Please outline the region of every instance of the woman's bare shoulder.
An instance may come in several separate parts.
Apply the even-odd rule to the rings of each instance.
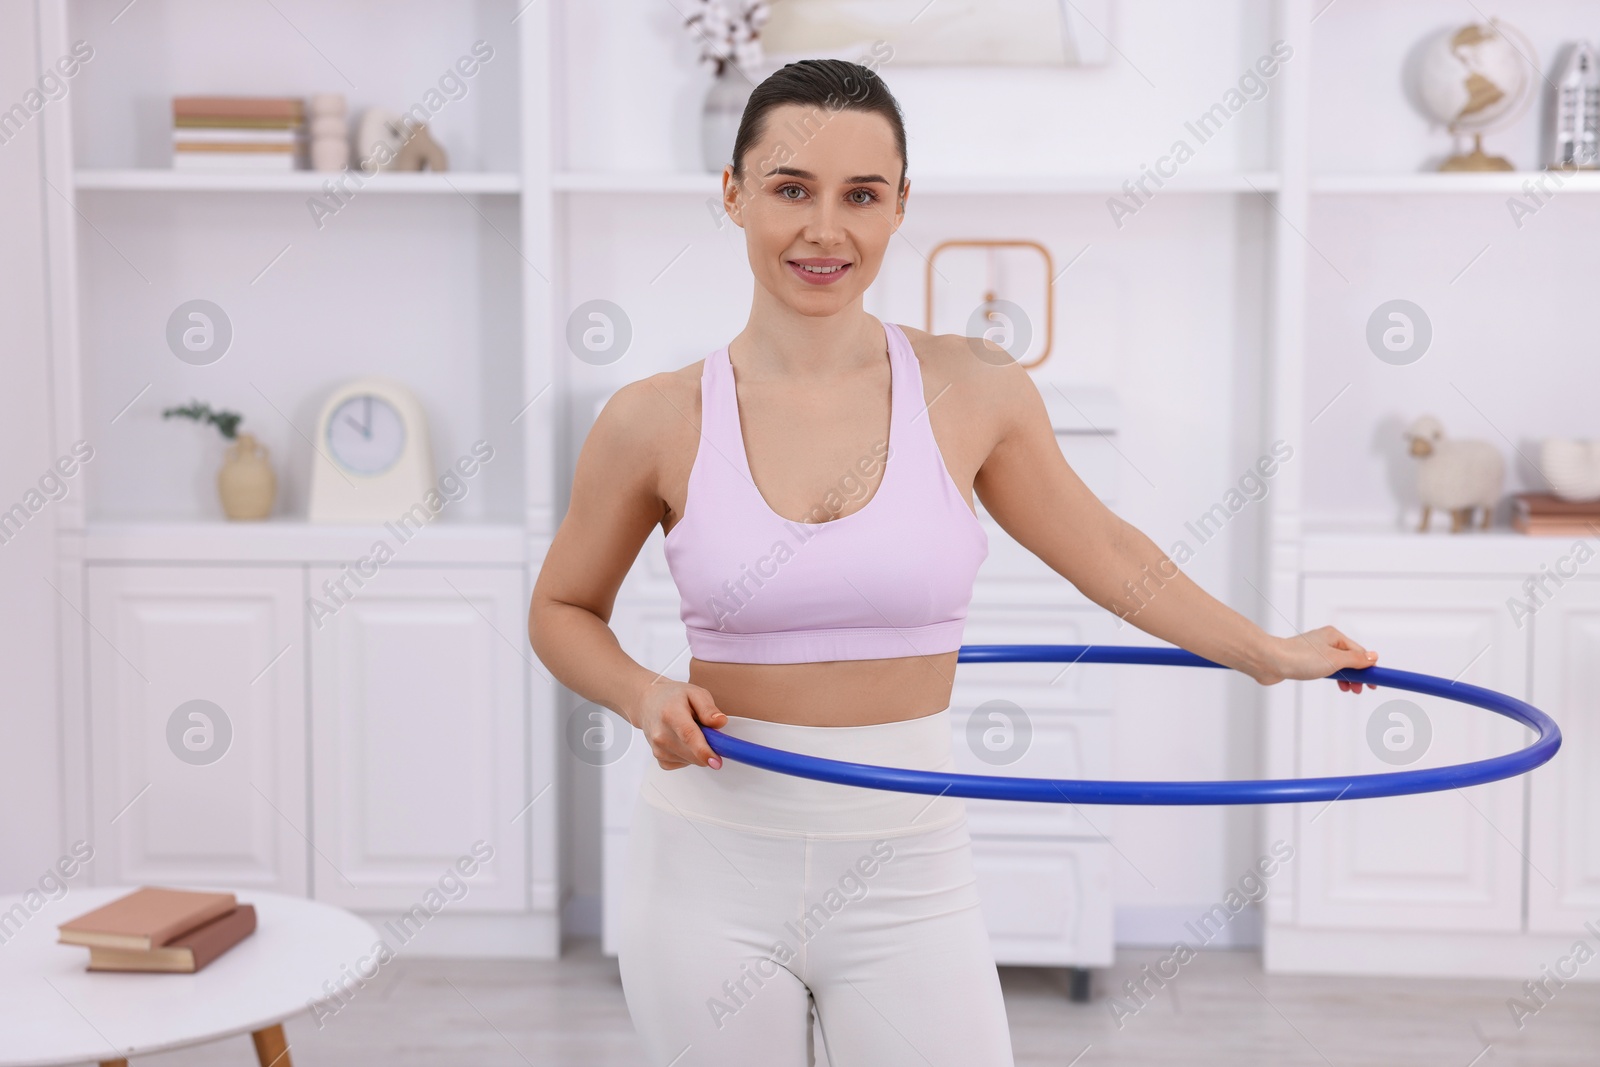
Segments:
[[[623,439],[659,440],[661,434],[673,432],[674,425],[687,424],[694,434],[698,434],[701,362],[682,368],[652,374],[619,387],[609,398],[596,419],[595,428],[603,430],[607,435]]]
[[[1029,374],[1002,347],[987,339],[956,334],[935,334],[902,324],[902,329],[919,360],[930,396],[952,386],[963,401],[977,405],[978,410],[993,410],[995,406],[1014,404],[1031,393],[1037,397],[1037,390]]]
[[[635,474],[650,471],[657,473],[682,450],[676,445],[698,441],[700,421],[700,378],[703,360],[678,369],[654,373],[621,386],[606,401],[589,433],[589,439],[605,457],[608,467],[613,463],[626,464]]]

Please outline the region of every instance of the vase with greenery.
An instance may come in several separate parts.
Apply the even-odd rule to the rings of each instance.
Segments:
[[[206,403],[194,399],[189,405],[164,409],[163,418],[180,417],[215,426],[224,438],[234,443],[227,450],[217,481],[219,497],[225,514],[232,520],[260,520],[270,515],[276,496],[276,479],[266,448],[253,435],[237,430],[243,416],[235,412],[213,409]]]

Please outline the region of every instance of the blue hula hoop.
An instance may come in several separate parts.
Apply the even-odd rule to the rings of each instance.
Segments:
[[[1527,773],[1549,761],[1561,746],[1561,734],[1556,722],[1533,705],[1493,690],[1429,675],[1387,668],[1371,667],[1335,671],[1328,679],[1364,683],[1434,696],[1493,711],[1534,730],[1539,737],[1518,752],[1446,767],[1341,777],[1221,781],[1100,781],[959,774],[884,767],[808,756],[764,746],[701,727],[715,754],[768,770],[816,780],[892,791],[971,798],[1063,803],[1157,805],[1222,805],[1288,803],[1397,796],[1474,786]],[[1108,663],[1228,668],[1184,649],[1168,647],[1073,645],[972,645],[960,647],[957,662],[1041,662]]]

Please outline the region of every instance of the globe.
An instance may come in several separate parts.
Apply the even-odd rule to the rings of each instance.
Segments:
[[[1485,154],[1482,149],[1482,134],[1508,126],[1524,113],[1533,96],[1533,80],[1529,70],[1538,66],[1527,37],[1495,18],[1486,23],[1475,23],[1446,30],[1425,41],[1417,58],[1414,79],[1417,99],[1425,113],[1454,133],[1473,133],[1475,146],[1471,153],[1454,155],[1441,164],[1440,170],[1513,170],[1512,164],[1504,158]]]

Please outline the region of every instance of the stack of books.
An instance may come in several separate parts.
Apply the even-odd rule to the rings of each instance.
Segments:
[[[173,166],[177,169],[213,169],[296,170],[303,155],[304,103],[298,98],[257,97],[173,97]]]
[[[1576,502],[1564,500],[1550,493],[1522,493],[1514,495],[1513,527],[1528,535],[1554,535],[1580,537],[1600,536],[1600,500]]]
[[[58,942],[90,947],[89,971],[197,972],[256,929],[256,916],[253,904],[239,904],[231,892],[201,892],[159,887],[143,887],[58,926]]]

